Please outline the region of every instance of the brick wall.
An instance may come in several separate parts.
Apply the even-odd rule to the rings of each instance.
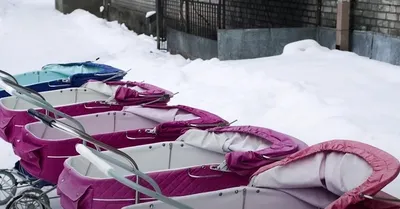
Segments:
[[[379,32],[396,36],[400,36],[400,24],[399,20],[400,10],[400,0],[358,0],[353,3],[352,14],[352,24],[354,29],[359,30],[365,30]]]
[[[336,26],[336,17],[337,5],[337,1],[335,0],[321,0],[321,21],[320,26],[324,27],[328,27],[335,28]]]
[[[111,6],[120,7],[124,7],[133,10],[137,12],[144,13],[144,14],[149,11],[154,11],[155,9],[155,0],[110,0],[111,4]]]
[[[225,0],[226,4],[226,14],[225,18],[226,28],[256,28],[299,27],[312,27],[318,25],[325,27],[336,28],[336,20],[337,0],[239,0]],[[351,17],[351,28],[358,30],[364,30],[384,33],[396,36],[400,36],[400,0],[351,0],[352,4]],[[142,15],[148,11],[155,10],[155,0],[110,0],[115,12],[120,10],[119,15],[114,13],[114,18],[118,19],[117,15],[130,16],[128,15],[124,15],[127,11],[120,12],[121,9],[116,9],[122,7]],[[176,10],[174,17],[179,18],[179,0],[168,0],[170,3],[169,10]],[[131,21],[130,17],[122,18]],[[208,2],[210,0],[199,0]],[[218,0],[212,0],[213,3]]]
[[[400,13],[400,0],[352,0],[351,11],[351,27],[356,30],[371,31],[378,32],[395,36],[400,36],[400,21],[399,17]],[[322,0],[322,11],[321,15],[322,17],[321,26],[335,28],[336,26],[336,1],[330,0]]]
[[[226,0],[226,28],[244,28],[288,27],[302,27],[315,25],[317,22],[317,4],[318,0],[267,0],[269,1],[261,0]]]

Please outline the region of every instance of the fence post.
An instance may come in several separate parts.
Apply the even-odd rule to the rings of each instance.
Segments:
[[[350,22],[349,23],[350,15],[350,0],[338,0],[337,10],[336,39],[336,49],[338,49],[348,51],[349,49],[349,40],[350,34],[349,36]]]
[[[190,33],[190,21],[189,6],[189,0],[183,0],[185,3],[185,11],[186,27],[186,32],[189,33]]]
[[[322,0],[318,0],[317,3],[317,9],[316,20],[316,24],[317,26],[321,26],[322,22],[321,20],[322,12]]]
[[[225,5],[226,0],[222,0],[222,5],[223,3],[222,8],[222,28],[225,29],[226,25],[225,19],[226,17],[226,3]]]
[[[157,49],[159,50],[161,49],[160,44],[161,46],[160,41],[160,34],[161,18],[161,3],[160,1],[162,0],[155,0],[156,6],[156,28],[157,44]]]
[[[222,14],[221,16],[222,10],[221,12],[222,8],[222,0],[220,0],[218,1],[217,14],[217,21],[218,29],[221,29],[222,27],[221,23],[222,19]]]

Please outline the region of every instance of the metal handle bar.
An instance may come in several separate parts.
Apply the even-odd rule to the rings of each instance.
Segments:
[[[123,76],[127,75],[128,72],[132,70],[130,69],[126,71],[123,71],[119,72],[108,78],[102,81],[104,83],[115,78],[119,76]],[[99,76],[111,75],[113,74],[96,74],[94,75]]]
[[[85,131],[84,127],[83,126],[80,122],[68,115],[56,109],[42,97],[39,93],[15,83],[12,82],[8,79],[1,77],[0,78],[3,82],[5,84],[13,89],[15,91],[9,92],[10,94],[23,99],[24,100],[28,102],[44,109],[47,111],[51,112],[55,115],[65,118],[69,120],[76,125],[83,131]],[[35,96],[31,95],[34,94]]]
[[[95,140],[95,139],[85,132],[55,119],[45,115],[31,108],[27,112],[34,117],[40,120],[45,124],[52,128],[55,128],[81,139],[85,142],[88,142],[94,145],[102,148],[121,156],[129,161],[132,167],[131,168],[127,167],[125,163],[120,162],[115,159],[111,160],[116,164],[123,168],[127,169],[145,180],[154,188],[156,192],[161,193],[160,189],[156,182],[148,176],[140,171],[139,170],[138,166],[134,160],[130,156],[123,152],[111,146],[100,141]]]
[[[178,208],[183,209],[190,209],[192,208],[175,200],[171,198],[165,196],[160,193],[150,190],[128,179],[124,176],[116,172],[112,166],[108,162],[111,157],[80,144],[76,144],[76,149],[78,153],[85,158],[95,166],[102,172],[106,175],[112,177],[121,183],[139,192],[154,198]],[[139,198],[137,195],[135,199]],[[130,171],[129,169],[126,171]]]
[[[23,88],[22,89],[23,92],[24,90],[30,94],[33,94],[38,97],[45,102],[46,102],[46,99],[40,94],[32,89],[27,88],[19,85],[18,83],[12,83],[9,79],[5,78],[3,78],[3,82],[10,86],[15,90],[14,85],[15,84],[15,86]]]
[[[10,78],[12,79],[10,80],[13,80],[17,85],[18,83],[18,82],[16,78],[12,75],[2,70],[0,70],[0,73],[5,75]],[[1,77],[3,77],[2,75]]]

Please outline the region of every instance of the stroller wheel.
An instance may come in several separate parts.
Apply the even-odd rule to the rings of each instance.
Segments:
[[[50,201],[47,195],[46,194],[42,195],[43,191],[41,189],[35,188],[30,188],[21,192],[7,205],[7,209],[43,209],[50,208]]]
[[[17,186],[17,181],[15,177],[9,172],[5,170],[0,170],[0,205],[4,205],[6,204],[15,196],[17,189],[16,184]]]
[[[30,194],[26,194],[22,195],[19,195],[17,196],[12,200],[10,202],[7,206],[6,209],[44,209],[46,208],[38,197],[38,196]]]

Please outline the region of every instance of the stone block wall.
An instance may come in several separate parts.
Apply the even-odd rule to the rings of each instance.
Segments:
[[[354,29],[359,30],[363,30],[383,33],[395,36],[400,36],[400,24],[399,20],[400,10],[400,0],[358,0],[353,3],[352,7],[352,24]]]
[[[264,0],[226,0],[226,29],[241,28],[269,28],[292,27],[302,27],[313,26],[317,24],[317,18],[318,0],[270,0],[266,1]]]
[[[351,0],[351,25],[352,29],[356,30],[377,32],[394,36],[400,36],[400,0]],[[336,11],[337,1],[333,0],[322,0],[321,25],[325,27],[336,28]]]
[[[335,28],[336,28],[336,20],[337,4],[337,0],[320,0],[321,2],[321,21],[320,26],[324,27]]]
[[[225,16],[226,29],[245,28],[313,27],[318,26],[332,28],[336,28],[336,14],[337,0],[230,0],[225,0],[226,11]],[[400,0],[349,0],[352,2],[351,15],[351,27],[356,30],[377,32],[394,36],[400,36]],[[155,10],[155,0],[107,0],[110,4],[108,17],[112,20],[119,20],[126,23],[128,27],[140,33],[148,30],[145,25],[145,21],[144,16],[146,12]],[[103,0],[56,0],[56,8],[64,13],[69,13],[78,8],[86,10],[100,17],[99,7],[103,4]],[[177,11],[175,16],[179,16],[179,4],[180,0],[167,0],[172,3],[167,6],[171,10]],[[220,0],[197,0],[216,3]],[[179,24],[179,20],[173,20]]]
[[[115,6],[116,7],[124,7],[128,9],[133,10],[137,12],[145,14],[146,12],[151,11],[155,11],[155,0],[109,0],[110,2],[111,7]]]

